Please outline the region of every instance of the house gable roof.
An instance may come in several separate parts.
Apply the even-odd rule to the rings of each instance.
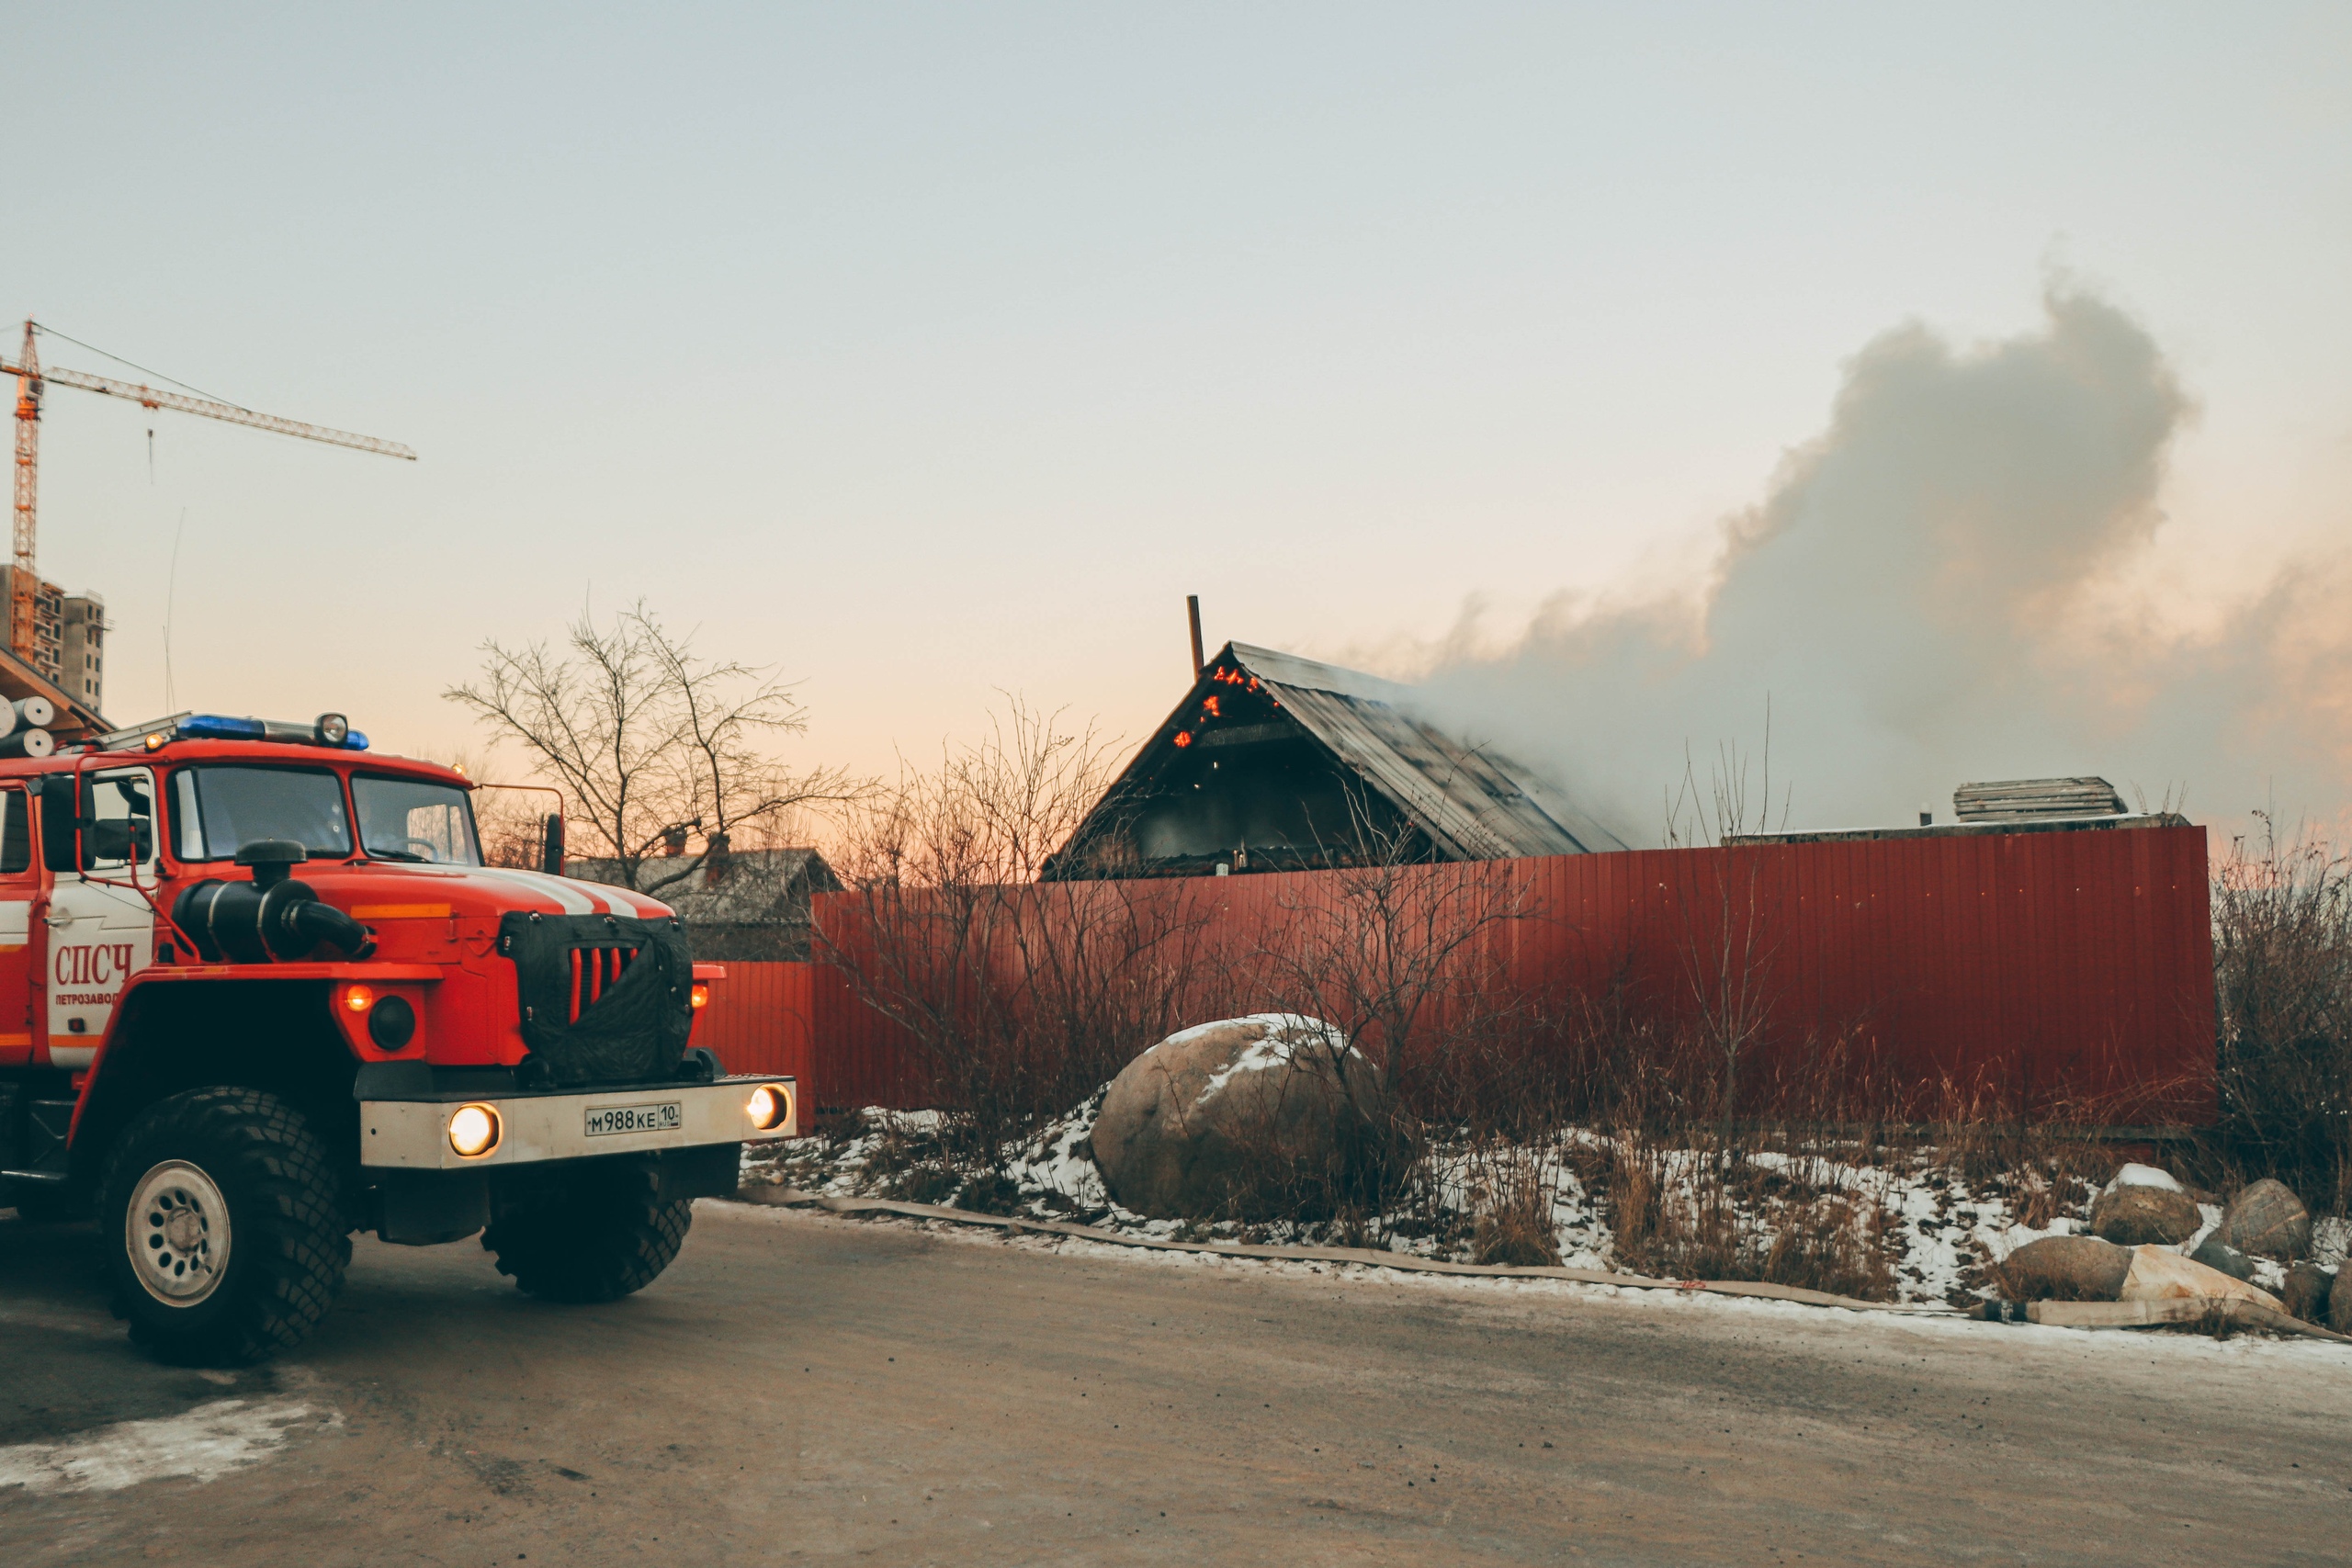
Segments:
[[[1198,727],[1204,701],[1237,677],[1254,681],[1307,735],[1426,833],[1441,853],[1451,859],[1498,859],[1624,849],[1623,842],[1540,775],[1489,746],[1471,746],[1443,732],[1413,711],[1414,689],[1370,674],[1253,645],[1232,641],[1210,660],[1201,679],[1126,768],[1071,840],[1073,846],[1088,839],[1116,804],[1144,793]]]

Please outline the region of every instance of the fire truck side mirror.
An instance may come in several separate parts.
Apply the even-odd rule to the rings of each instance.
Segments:
[[[559,812],[545,817],[541,852],[541,870],[548,874],[562,875],[565,855],[564,819]]]
[[[46,776],[40,782],[40,832],[45,867],[53,872],[72,873],[80,870],[78,831],[85,813],[75,774],[58,773]]]

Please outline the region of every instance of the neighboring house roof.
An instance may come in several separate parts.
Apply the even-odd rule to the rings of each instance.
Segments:
[[[839,890],[840,881],[820,852],[810,847],[740,851],[706,858],[684,878],[659,888],[649,885],[676,871],[678,862],[658,856],[641,863],[639,880],[649,896],[661,899],[691,923],[716,924],[806,921],[810,893]],[[611,858],[572,857],[566,861],[566,874],[578,879],[616,885],[621,881],[619,862]]]
[[[1078,848],[1152,788],[1156,776],[1204,729],[1203,704],[1240,679],[1252,680],[1273,698],[1275,706],[1348,770],[1419,827],[1444,859],[1471,860],[1550,855],[1624,849],[1623,840],[1569,800],[1558,786],[1490,746],[1474,745],[1447,734],[1414,711],[1414,689],[1365,673],[1235,641],[1219,651],[1191,692],[1119,777],[1070,841]]]

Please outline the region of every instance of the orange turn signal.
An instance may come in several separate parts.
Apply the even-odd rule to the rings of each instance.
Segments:
[[[691,986],[690,992],[691,1008],[700,1010],[707,1005],[710,996],[709,985],[706,982],[695,982]]]
[[[364,1013],[371,1007],[375,998],[369,987],[356,985],[346,987],[344,997],[344,1005],[354,1013]]]

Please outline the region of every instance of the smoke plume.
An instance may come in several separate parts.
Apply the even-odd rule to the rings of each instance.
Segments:
[[[2023,335],[1965,351],[1917,324],[1879,336],[1851,361],[1826,431],[1786,459],[1760,504],[1726,521],[1712,581],[1691,597],[1625,604],[1562,595],[1544,607],[1523,637],[1502,652],[1478,651],[1465,625],[1424,679],[1435,716],[1547,768],[1631,843],[1657,842],[1690,756],[1703,793],[1726,741],[1761,765],[1768,698],[1775,827],[1784,784],[1790,827],[1900,825],[1927,805],[1949,821],[1953,786],[1973,780],[2099,773],[2156,806],[2168,795],[2201,819],[2229,823],[2274,800],[2283,814],[2337,812],[2352,752],[2352,691],[2337,562],[2302,562],[2261,594],[2188,631],[2148,607],[2129,586],[2158,538],[2167,455],[2193,412],[2156,343],[2136,321],[2092,293],[2059,283],[2045,297],[2046,320]]]

